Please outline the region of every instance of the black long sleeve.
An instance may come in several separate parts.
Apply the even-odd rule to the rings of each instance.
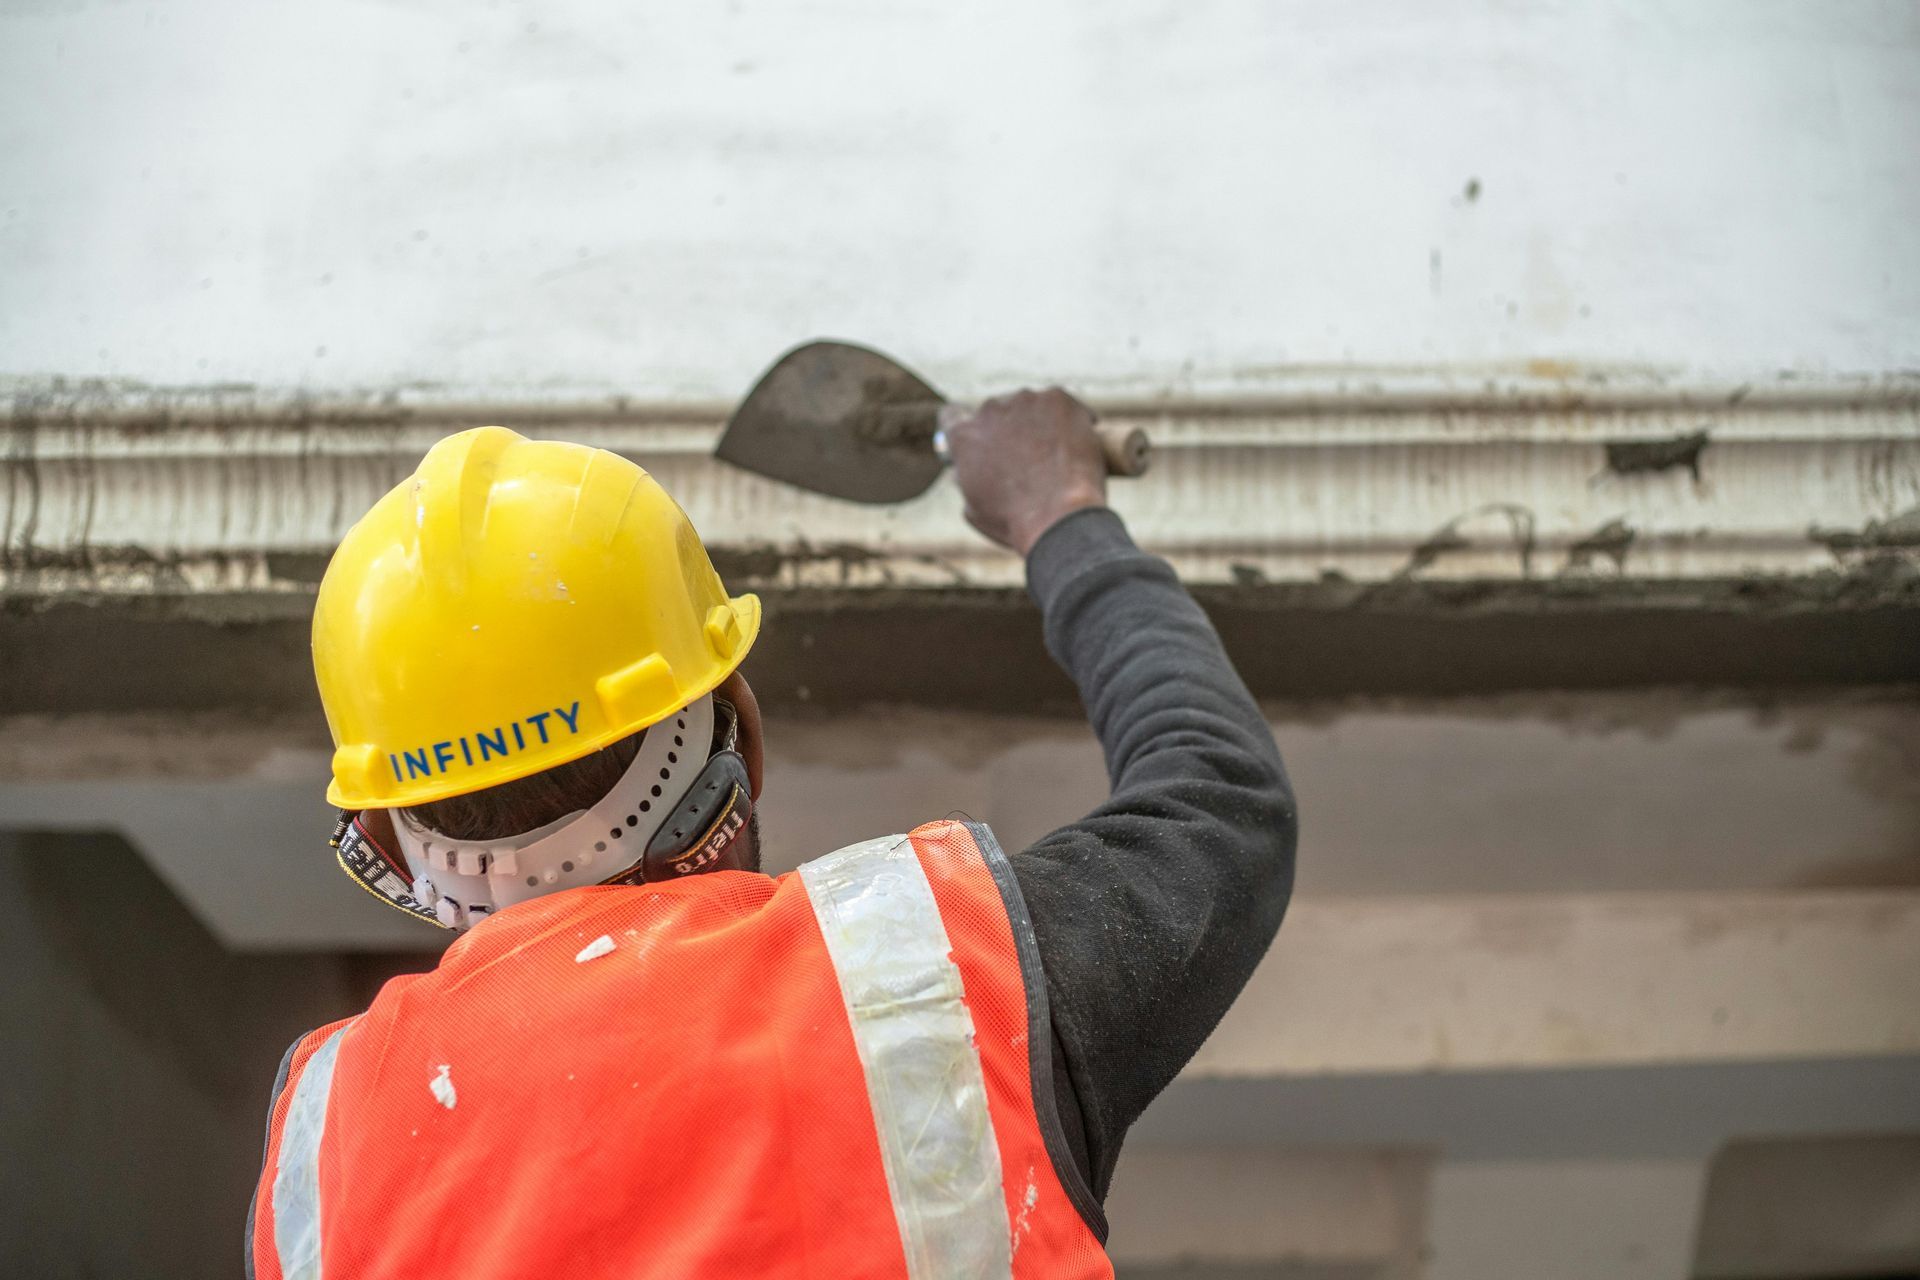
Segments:
[[[1028,556],[1029,589],[1042,609],[1048,650],[1074,680],[1106,756],[1111,798],[1083,819],[1050,833],[1010,860],[1035,932],[1053,1022],[1055,1091],[1069,1144],[1096,1196],[1104,1199],[1125,1132],[1209,1036],[1256,967],[1280,924],[1292,886],[1297,823],[1293,799],[1272,734],[1205,616],[1164,561],[1138,550],[1113,512],[1088,509],[1065,518],[1045,533]]]

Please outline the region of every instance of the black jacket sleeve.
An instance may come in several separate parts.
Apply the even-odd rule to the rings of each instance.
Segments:
[[[1010,860],[1036,936],[1053,1024],[1055,1092],[1068,1142],[1095,1194],[1104,1200],[1125,1132],[1209,1036],[1253,971],[1279,926],[1292,886],[1297,827],[1293,798],[1271,732],[1205,616],[1164,561],[1138,550],[1115,513],[1097,509],[1074,513],[1045,532],[1028,557],[1029,587],[1042,609],[1048,650],[1074,680],[1105,753],[1111,797],[1089,815],[1044,837]]]

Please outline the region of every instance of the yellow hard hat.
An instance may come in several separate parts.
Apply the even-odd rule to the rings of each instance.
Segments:
[[[529,441],[511,430],[490,426],[462,432],[436,443],[411,477],[389,492],[349,530],[332,558],[319,589],[311,634],[317,684],[335,744],[328,800],[346,809],[407,807],[482,789],[582,757],[668,716],[715,689],[740,664],[757,635],[762,608],[754,595],[728,596],[686,514],[640,466],[609,452],[566,443]]]

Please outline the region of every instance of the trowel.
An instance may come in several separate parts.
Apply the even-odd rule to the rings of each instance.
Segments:
[[[823,495],[869,504],[901,503],[926,491],[948,462],[937,418],[946,398],[911,370],[872,349],[837,341],[812,341],[787,352],[766,371],[730,417],[715,449],[716,457],[742,468]],[[1110,476],[1139,476],[1148,469],[1151,445],[1142,429],[1097,425]]]

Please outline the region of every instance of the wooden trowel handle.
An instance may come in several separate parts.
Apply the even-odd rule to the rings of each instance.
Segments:
[[[1138,477],[1146,473],[1151,463],[1151,443],[1145,430],[1141,427],[1099,423],[1095,428],[1100,440],[1109,475],[1119,477]]]
[[[1151,463],[1151,443],[1145,429],[1135,426],[1095,423],[1095,430],[1099,439],[1108,475],[1118,477],[1139,477],[1147,472]],[[937,431],[934,437],[935,452],[943,464],[951,465],[951,458],[944,431]]]

